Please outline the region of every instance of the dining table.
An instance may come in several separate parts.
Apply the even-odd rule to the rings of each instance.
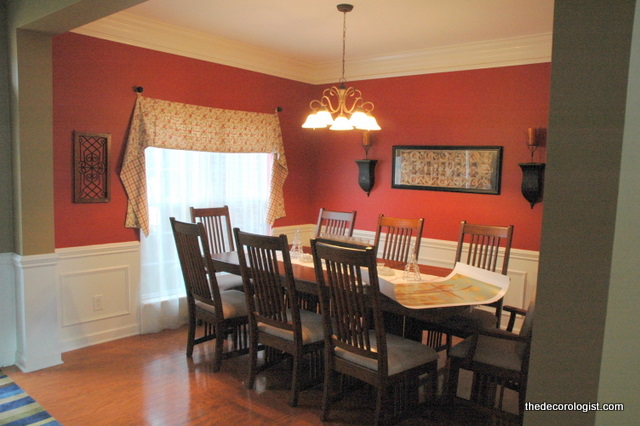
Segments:
[[[438,323],[451,316],[470,309],[470,305],[442,307],[431,307],[415,308],[405,306],[383,294],[379,301],[383,311],[403,318],[402,335],[418,340],[422,339],[422,330],[429,330],[429,323]],[[312,261],[303,262],[292,260],[292,268],[297,291],[311,295],[318,295],[318,287],[315,270]],[[212,260],[217,272],[225,272],[240,275],[240,268],[237,251],[212,254]],[[418,264],[420,273],[427,276],[446,277],[451,273],[453,269],[428,265]],[[385,267],[392,269],[398,273],[404,270],[405,263],[384,260]],[[385,279],[381,275],[379,279]]]

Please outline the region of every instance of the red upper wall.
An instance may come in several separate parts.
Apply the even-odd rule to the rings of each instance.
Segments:
[[[360,135],[353,132],[342,133],[325,130],[307,130],[317,166],[317,183],[314,187],[313,211],[321,207],[340,210],[358,210],[356,228],[374,231],[379,213],[397,217],[425,217],[424,237],[456,241],[461,220],[477,223],[514,226],[514,248],[538,250],[541,230],[542,204],[538,204],[532,209],[521,193],[522,174],[518,163],[530,161],[530,155],[525,145],[524,131],[530,127],[547,127],[550,84],[550,63],[541,64],[362,81],[349,84],[361,90],[366,99],[375,103],[375,113],[382,130],[372,133],[374,144],[369,153],[369,158],[379,160],[376,169],[376,184],[369,197],[358,187],[355,159],[364,158],[364,152],[360,145]],[[398,189],[391,189],[391,158],[393,145],[487,145],[504,146],[501,195],[493,195]],[[536,155],[535,161],[544,161],[542,148]],[[319,87],[315,92],[316,98],[321,92]]]
[[[134,85],[144,86],[144,96],[213,107],[261,112],[270,112],[281,106],[280,118],[289,171],[285,187],[286,218],[276,221],[275,226],[314,223],[320,207],[342,210],[358,209],[357,229],[374,230],[378,213],[403,217],[426,217],[425,237],[455,241],[460,220],[496,224],[515,224],[514,247],[539,250],[542,203],[531,209],[520,193],[521,173],[517,163],[530,161],[524,142],[524,130],[529,127],[547,127],[550,64],[543,64],[363,81],[353,83],[376,107],[376,116],[383,130],[376,133],[369,157],[378,160],[375,186],[369,198],[358,186],[355,160],[364,156],[358,133],[300,129],[310,100],[319,96],[322,88],[253,72],[69,33],[53,38],[54,82],[54,181],[56,248],[137,240],[137,232],[123,227],[126,210],[126,198],[118,173],[129,121],[135,100]],[[504,145],[502,192],[500,196],[391,189],[391,149],[392,145]],[[111,202],[106,204],[73,204],[72,199],[72,148],[74,131],[112,133]]]
[[[70,33],[53,38],[54,168],[54,188],[55,244],[57,248],[138,240],[138,232],[124,227],[126,208],[126,196],[118,174],[128,127],[136,96],[132,87],[143,86],[145,96],[179,102],[220,108],[270,113],[279,106],[283,108],[280,118],[289,170],[289,176],[285,184],[285,194],[296,194],[293,200],[285,198],[287,216],[296,223],[305,223],[309,220],[311,192],[306,191],[310,184],[312,165],[300,140],[302,133],[299,122],[313,92],[309,85],[271,76]],[[111,202],[106,204],[73,204],[72,184],[73,131],[108,133],[112,134]]]

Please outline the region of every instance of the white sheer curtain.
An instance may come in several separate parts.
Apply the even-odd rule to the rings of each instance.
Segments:
[[[267,234],[269,230],[266,220],[272,161],[271,154],[259,153],[220,153],[174,150],[150,147],[145,150],[150,232],[147,238],[141,232],[141,333],[157,332],[165,328],[174,328],[186,323],[187,311],[184,283],[169,220],[170,216],[185,222],[190,221],[189,207],[204,207],[229,206],[232,226],[251,232]]]

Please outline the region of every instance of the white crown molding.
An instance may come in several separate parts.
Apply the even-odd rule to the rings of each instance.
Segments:
[[[121,12],[72,30],[76,33],[121,43],[235,67],[311,84],[322,84],[336,82],[339,75],[340,62],[333,62],[318,64],[308,63],[229,40],[215,37],[201,32],[167,24],[125,12]],[[396,55],[353,59],[347,62],[347,80],[351,81],[466,70],[550,62],[551,58],[552,33],[535,35],[403,52]]]
[[[305,76],[312,71],[312,66],[281,55],[274,54],[251,46],[226,39],[215,37],[202,32],[167,24],[125,12],[121,12],[72,30],[71,32],[121,43],[234,67],[298,81],[305,81]]]
[[[349,62],[347,68],[347,80],[350,81],[447,72],[551,62],[552,33],[529,36],[516,37],[507,39],[485,41],[427,49],[408,51],[389,56],[381,56],[357,59]],[[335,77],[338,64],[323,64],[317,67],[319,79],[322,75],[328,76],[332,69]],[[336,80],[324,78],[314,84],[329,83]]]

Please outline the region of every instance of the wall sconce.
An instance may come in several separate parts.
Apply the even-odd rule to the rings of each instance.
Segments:
[[[368,153],[369,149],[372,145],[372,140],[369,131],[364,131],[362,135],[362,145],[365,152],[365,159],[355,160],[359,169],[359,173],[358,182],[361,188],[369,195],[375,183],[375,167],[377,163],[377,160],[372,160],[368,159]]]
[[[528,163],[521,163],[518,165],[522,168],[523,176],[521,190],[524,197],[530,204],[532,209],[536,203],[541,202],[543,198],[544,177],[545,163],[534,163],[534,154],[538,148],[546,146],[546,128],[528,128],[525,134],[525,142],[531,154],[531,161]]]

